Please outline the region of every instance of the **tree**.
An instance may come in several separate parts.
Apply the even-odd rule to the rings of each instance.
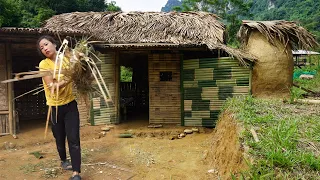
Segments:
[[[97,12],[108,11],[121,11],[121,8],[117,6],[114,1],[107,3],[103,0],[48,0],[0,0],[0,26],[30,27],[33,28],[40,27],[43,22],[54,15],[58,14],[71,12],[78,11],[82,12],[93,11]]]
[[[20,0],[19,3],[19,4],[21,11],[21,20],[19,24],[20,27],[29,27],[33,28],[40,27],[42,22],[57,13],[48,6],[48,2],[44,0],[27,0],[29,1],[24,0]]]
[[[17,1],[13,0],[0,0],[0,27],[3,26],[15,26],[19,25],[20,19],[21,21],[21,16],[20,11],[19,4]]]
[[[132,68],[123,66],[121,66],[120,72],[120,76],[121,82],[132,82],[132,78],[133,72]]]
[[[221,17],[223,20],[227,25],[227,30],[229,35],[227,41],[227,42],[232,45],[238,45],[239,43],[236,39],[236,34],[241,24],[241,19],[249,17],[251,17],[251,15],[249,11],[253,3],[246,0],[184,0],[181,7],[175,7],[174,10],[181,11],[204,11],[214,13]]]
[[[116,2],[114,1],[109,2],[111,3],[106,3],[106,11],[113,11],[114,12],[121,11],[121,8],[118,6],[116,6]]]
[[[105,11],[106,9],[106,4],[104,0],[77,0],[77,9],[75,10],[82,12],[91,11],[98,12]]]

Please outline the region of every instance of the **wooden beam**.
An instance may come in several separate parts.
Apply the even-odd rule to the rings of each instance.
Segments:
[[[16,132],[16,126],[15,122],[13,118],[13,94],[14,88],[13,90],[13,85],[12,83],[8,83],[8,105],[9,113],[8,117],[9,125],[9,133],[11,134],[15,134]],[[11,77],[12,71],[12,60],[11,55],[12,57],[11,50],[11,45],[8,43],[6,43],[5,46],[6,57],[7,67],[7,77]]]

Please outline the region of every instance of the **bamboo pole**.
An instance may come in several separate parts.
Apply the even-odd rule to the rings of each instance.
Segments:
[[[9,114],[9,111],[0,111],[0,115],[5,115]]]
[[[314,99],[296,99],[295,102],[305,103],[314,104],[320,104],[320,100]]]
[[[47,136],[47,134],[48,126],[51,113],[51,111],[52,107],[50,105],[48,108],[48,112],[47,117],[45,130],[44,137],[45,140]],[[57,117],[57,114],[56,115]]]
[[[116,112],[116,122],[114,123],[120,123],[120,102],[119,104],[120,100],[120,74],[119,57],[119,53],[118,50],[115,54],[115,62],[114,60],[115,66],[115,99],[114,97]]]
[[[14,134],[15,132],[15,123],[13,117],[13,85],[14,84],[10,83],[7,85],[8,93],[8,108],[9,114],[8,113],[9,128],[9,132],[10,134]],[[11,48],[10,44],[6,43],[5,48],[6,55],[7,69],[7,78],[10,77],[11,77],[12,71],[12,63],[11,52]]]

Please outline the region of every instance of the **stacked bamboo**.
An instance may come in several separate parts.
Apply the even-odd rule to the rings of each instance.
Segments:
[[[180,124],[181,120],[181,106],[180,83],[180,54],[150,54],[148,58],[149,63],[148,67],[149,79],[149,115],[149,123],[171,123]],[[160,72],[167,72],[172,74],[172,79],[169,81],[160,81]]]

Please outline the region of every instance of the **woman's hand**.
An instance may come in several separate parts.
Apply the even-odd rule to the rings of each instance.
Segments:
[[[61,82],[56,82],[56,81],[54,78],[53,81],[49,83],[48,88],[52,91],[50,92],[57,90],[58,88],[60,89],[64,87],[68,84],[70,83],[70,81],[68,82],[64,80],[59,81]]]

